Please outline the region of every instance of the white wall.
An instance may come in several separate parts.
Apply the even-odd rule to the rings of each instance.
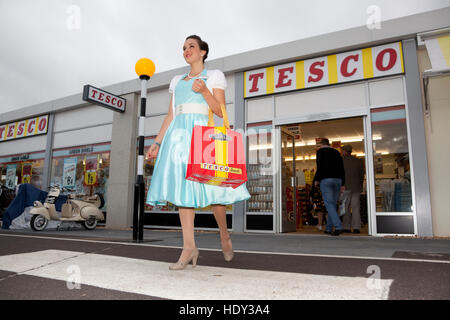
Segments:
[[[54,134],[53,148],[60,148],[83,145],[92,144],[111,141],[112,128],[112,124],[104,125],[81,129],[57,133]]]
[[[46,135],[41,135],[39,136],[13,140],[4,142],[0,142],[0,156],[34,152],[37,151],[41,151],[45,150],[47,137]]]
[[[435,77],[430,79],[428,90],[430,105],[430,115],[424,117],[425,131],[427,147],[428,168],[431,198],[433,232],[434,236],[446,237],[450,236],[450,217],[448,205],[448,199],[450,188],[450,172],[448,162],[450,158],[450,149],[449,145],[450,129],[449,123],[450,117],[450,75],[442,77]],[[426,49],[418,49],[419,70],[422,72],[427,69],[431,69],[431,64]],[[422,104],[425,105],[425,100]]]
[[[369,85],[370,103],[373,106],[389,106],[400,105],[405,103],[405,95],[403,81],[403,76],[395,78],[387,79],[378,79],[369,81]]]
[[[62,148],[111,141],[113,114],[114,116],[114,111],[108,109],[100,106],[90,105],[89,106],[55,114],[53,148]]]
[[[349,112],[363,108],[367,106],[366,99],[365,83],[357,83],[355,84],[350,84],[338,85],[316,89],[301,91],[297,93],[281,95],[275,97],[275,115],[277,118],[306,117],[316,114],[325,114]]]
[[[73,110],[55,114],[54,127],[54,132],[58,132],[70,130],[101,125],[108,124],[112,123],[114,111],[108,109],[100,106],[90,105],[90,106]]]
[[[251,99],[247,101],[246,106],[246,112],[247,122],[255,122],[272,120],[274,116],[273,113],[273,97],[270,96],[268,97]]]
[[[148,92],[147,97],[146,112],[146,116],[151,116],[157,114],[168,113],[171,95],[167,88],[159,90]],[[139,106],[140,109],[140,103]]]

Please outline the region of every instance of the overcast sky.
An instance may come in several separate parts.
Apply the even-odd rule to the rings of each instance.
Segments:
[[[139,57],[148,57],[155,62],[157,73],[184,66],[185,62],[182,56],[182,47],[185,37],[196,33],[209,43],[210,51],[208,60],[317,35],[364,25],[374,12],[367,9],[374,5],[379,8],[381,22],[399,17],[450,6],[450,0],[217,0],[34,0],[0,0],[0,113],[82,92],[83,85],[88,83],[100,87],[136,78],[134,66]]]

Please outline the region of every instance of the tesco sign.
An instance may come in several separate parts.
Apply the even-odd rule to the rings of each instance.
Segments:
[[[6,124],[0,125],[0,142],[16,139],[39,135],[46,134],[48,129],[48,121],[49,115],[41,115],[43,116],[35,117],[31,118]]]
[[[126,99],[120,97],[112,94],[101,89],[94,87],[90,85],[85,85],[83,91],[83,100],[111,109],[114,111],[125,112],[126,103]]]
[[[315,58],[244,72],[244,97],[250,97],[308,88],[346,82],[403,73],[404,71],[402,48],[401,42],[394,43],[336,54]]]

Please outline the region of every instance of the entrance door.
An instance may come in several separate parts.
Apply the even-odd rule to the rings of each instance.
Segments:
[[[346,155],[347,159],[344,163],[350,173],[347,183],[348,190],[352,190],[352,196],[348,206],[349,214],[341,217],[344,229],[367,235],[371,223],[368,210],[365,178],[366,174],[365,168],[366,150],[364,122],[364,117],[353,117],[320,121],[288,124],[281,126],[282,158],[289,159],[285,163],[285,167],[292,169],[296,178],[296,196],[294,208],[297,232],[313,234],[323,234],[327,218],[327,214],[319,188],[313,188],[313,179],[317,170],[316,163],[316,156],[317,148],[316,141],[320,138],[328,138],[331,146],[343,154],[343,148],[351,151],[351,159]],[[292,134],[295,138],[295,155],[292,155]],[[282,177],[292,173],[284,168]],[[284,215],[284,210],[289,211],[287,205],[281,210]],[[287,190],[284,184],[281,194]],[[292,132],[290,136],[285,132]],[[284,207],[284,198],[281,198]],[[285,148],[285,144],[290,148]]]
[[[283,128],[281,128],[281,188],[282,186],[281,195],[281,232],[296,232],[296,186],[295,171],[296,173],[295,164],[295,139],[293,135],[288,132]]]

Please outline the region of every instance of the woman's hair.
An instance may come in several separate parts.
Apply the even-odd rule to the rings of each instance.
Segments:
[[[192,39],[196,40],[199,46],[200,50],[202,50],[206,51],[206,53],[203,57],[203,62],[205,61],[207,57],[209,52],[209,48],[208,44],[199,37],[200,36],[195,35],[191,35],[187,37],[186,40],[188,39]]]

